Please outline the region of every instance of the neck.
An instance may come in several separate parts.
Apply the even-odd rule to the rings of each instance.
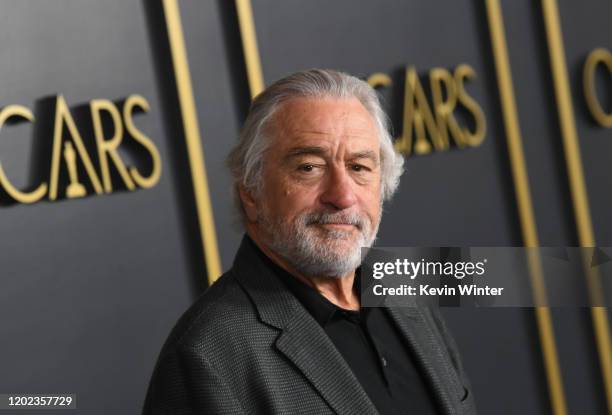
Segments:
[[[353,286],[355,275],[354,271],[340,277],[321,276],[306,276],[295,269],[286,261],[270,249],[258,234],[251,229],[247,229],[247,233],[263,253],[275,263],[288,272],[293,276],[314,289],[335,305],[341,308],[351,310],[359,310],[360,304],[359,297],[353,290]]]

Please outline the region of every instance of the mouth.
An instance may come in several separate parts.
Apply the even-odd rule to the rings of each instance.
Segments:
[[[321,224],[317,224],[327,229],[344,230],[348,230],[357,229],[356,225],[352,224],[344,223],[325,223]]]

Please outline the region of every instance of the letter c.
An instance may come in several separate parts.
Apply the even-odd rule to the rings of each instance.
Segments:
[[[18,202],[25,204],[30,204],[39,201],[47,192],[47,184],[44,182],[39,185],[36,189],[31,192],[24,192],[18,189],[9,181],[1,163],[0,164],[0,187],[4,188],[9,196]],[[8,119],[15,117],[20,117],[30,122],[34,122],[34,117],[31,111],[26,107],[19,105],[11,105],[4,108],[0,111],[0,129]]]

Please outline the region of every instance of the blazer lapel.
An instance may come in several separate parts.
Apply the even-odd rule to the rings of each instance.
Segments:
[[[378,414],[377,410],[363,389],[346,362],[323,330],[313,318],[304,311],[304,315],[296,315],[291,324],[284,328],[276,343],[277,349],[292,361],[333,409],[337,414]]]
[[[446,415],[455,415],[459,413],[457,407],[458,392],[453,390],[448,384],[452,384],[455,389],[463,386],[457,384],[458,380],[447,354],[442,348],[444,347],[441,339],[434,332],[432,328],[433,321],[427,319],[425,309],[418,307],[399,307],[387,309],[400,330],[403,336],[413,353],[433,391],[437,401]]]
[[[249,239],[245,236],[234,262],[233,270],[239,282],[251,298],[262,322],[277,328],[281,331],[275,343],[277,350],[293,363],[335,412],[341,415],[366,414],[379,414],[344,359],[320,326],[266,264],[266,260]]]

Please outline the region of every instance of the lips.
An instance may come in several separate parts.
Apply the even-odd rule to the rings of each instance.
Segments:
[[[340,222],[318,221],[314,221],[308,224],[311,225],[317,225],[331,228],[346,229],[355,228],[361,230],[361,225],[358,223],[344,222]]]
[[[354,227],[361,231],[366,223],[366,220],[356,213],[339,215],[338,213],[314,213],[306,216],[306,225],[318,225],[330,228],[347,229]]]
[[[339,227],[346,228],[351,227],[356,227],[356,225],[349,223],[321,223],[319,224],[324,226]]]

